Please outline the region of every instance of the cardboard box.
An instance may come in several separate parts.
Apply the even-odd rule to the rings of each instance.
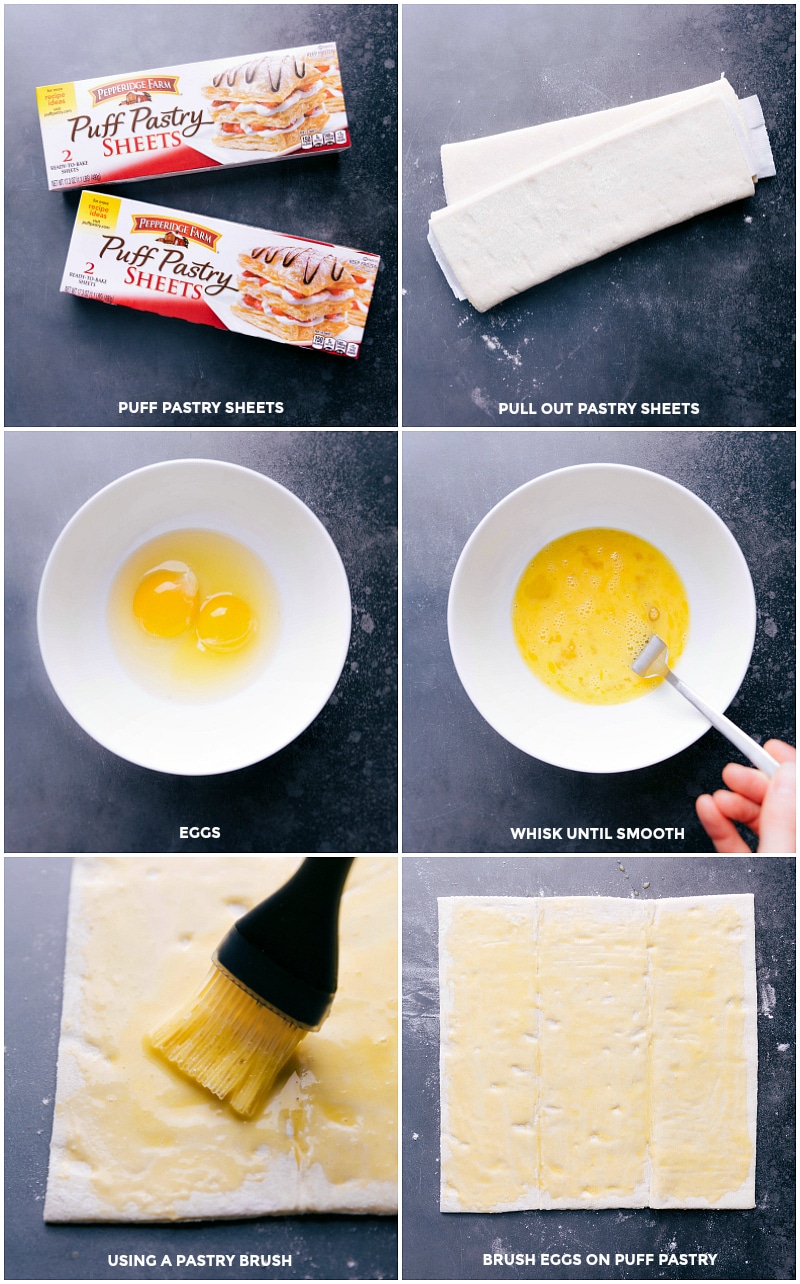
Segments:
[[[36,92],[50,191],[104,183],[113,183],[348,149],[350,137],[335,42],[280,51],[229,58],[39,87]]]
[[[81,196],[60,291],[198,323],[357,359],[380,261],[378,256],[335,245],[86,190]]]

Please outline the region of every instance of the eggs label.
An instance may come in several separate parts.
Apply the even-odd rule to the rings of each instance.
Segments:
[[[567,698],[589,704],[608,705],[633,700],[653,689],[662,679],[643,679],[633,672],[631,665],[654,633],[667,642],[671,663],[679,658],[685,646],[689,625],[689,606],[681,579],[667,558],[649,542],[629,533],[603,527],[569,533],[542,548],[523,571],[512,600],[513,634],[524,661],[540,681]]]
[[[221,835],[220,827],[216,826],[212,827],[206,826],[201,827],[195,826],[181,826],[179,832],[180,839],[213,838],[219,838]]]
[[[155,694],[175,700],[196,702],[223,699],[248,685],[269,660],[280,630],[280,614],[277,590],[267,567],[251,549],[231,537],[212,530],[173,530],[147,542],[131,553],[117,574],[109,594],[108,628],[120,662],[138,683]]]

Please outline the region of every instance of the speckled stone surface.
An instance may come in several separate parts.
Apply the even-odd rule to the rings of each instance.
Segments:
[[[25,4],[6,11],[6,305],[13,322],[7,329],[5,424],[12,426],[140,426],[143,417],[118,412],[118,401],[158,400],[159,412],[145,417],[143,426],[392,426],[397,424],[397,11],[395,5],[116,5],[112,7]],[[335,243],[381,255],[382,261],[359,360],[343,359],[58,293],[80,193],[48,192],[34,88],[67,80],[277,49],[331,38],[337,42],[353,146],[345,153],[129,183],[102,190],[203,215]],[[162,414],[162,401],[283,401],[284,414]]]
[[[6,1025],[6,1279],[154,1279],[397,1279],[397,1232],[395,1217],[307,1216],[143,1226],[121,1225],[45,1225],[42,1219],[55,1091],[70,865],[69,858],[16,858],[5,860],[6,954],[5,997]],[[107,1259],[123,1254],[171,1255],[173,1266],[113,1267]],[[176,1266],[176,1255],[235,1254],[232,1266]],[[240,1265],[239,1254],[292,1255],[292,1264],[276,1268]]]
[[[403,416],[405,425],[500,426],[789,426],[795,423],[793,388],[794,236],[794,7],[790,5],[536,5],[417,5],[405,7],[403,22],[403,325]],[[553,279],[483,314],[455,299],[426,242],[429,215],[445,204],[439,156],[441,144],[515,129],[687,89],[719,78],[724,72],[740,96],[759,95],[777,166],[777,177],[760,181],[754,197],[699,216]],[[699,414],[579,414],[579,403],[698,403]],[[539,408],[536,418],[499,414],[500,401]],[[574,405],[548,418],[540,410],[544,402]]]
[[[190,433],[6,433],[6,852],[241,851],[343,852],[396,851],[396,756],[397,732],[396,637],[396,517],[397,442],[395,433],[306,432]],[[352,638],[344,671],[328,703],[303,735],[273,757],[240,771],[218,776],[192,778],[159,774],[130,764],[95,743],[70,718],[50,685],[39,655],[35,615],[39,582],[50,548],[72,514],[102,486],[131,470],[166,458],[218,458],[263,472],[289,488],[317,514],[336,544],[348,575],[353,606]],[[181,825],[221,826],[221,840],[180,840]]]
[[[449,651],[446,617],[450,581],[461,550],[480,519],[507,494],[533,477],[573,464],[604,461],[635,465],[666,475],[698,494],[726,522],[742,549],[754,582],[758,619],[751,667],[727,713],[759,741],[773,736],[793,743],[795,686],[794,607],[795,433],[483,432],[406,432],[403,436],[403,621],[404,850],[411,852],[598,851],[712,851],[712,847],[695,817],[694,798],[721,786],[720,772],[737,753],[713,730],[677,756],[643,770],[609,775],[571,772],[539,762],[502,739],[476,711],[458,679]],[[545,843],[511,839],[510,828],[518,826],[632,826],[684,828],[684,840],[639,842],[559,840]]]
[[[403,872],[403,1277],[408,1280],[451,1279],[789,1279],[794,1277],[794,1070],[795,1054],[794,979],[795,867],[794,858],[636,858],[624,859],[404,858]],[[754,1210],[568,1210],[496,1214],[441,1214],[439,1210],[439,1016],[437,897],[457,895],[608,895],[641,899],[744,892],[755,895],[759,1062],[756,1206]],[[717,1253],[715,1266],[658,1265],[658,1253]],[[536,1253],[537,1266],[483,1266],[483,1253]],[[541,1252],[580,1254],[581,1265],[541,1267]],[[655,1253],[654,1264],[614,1264],[614,1254]],[[586,1265],[586,1253],[610,1253],[611,1266]]]

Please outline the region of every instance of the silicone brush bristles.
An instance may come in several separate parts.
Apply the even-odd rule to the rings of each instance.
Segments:
[[[156,1029],[150,1039],[151,1045],[186,1075],[229,1104],[240,1116],[251,1117],[265,1099],[280,1072],[307,1031],[259,1001],[214,965],[202,987],[187,1006]]]

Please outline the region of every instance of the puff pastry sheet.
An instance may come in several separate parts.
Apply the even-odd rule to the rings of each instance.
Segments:
[[[163,1017],[180,1008],[206,974],[213,951],[234,920],[281,885],[299,865],[297,857],[84,857],[75,860],[71,887],[57,1089],[44,1220],[142,1222],[312,1212],[388,1213],[396,1211],[396,1005],[396,861],[390,858],[358,858],[353,865],[341,902],[339,989],[328,1021],[301,1043],[279,1089],[259,1118],[246,1122],[148,1052],[142,1040]]]
[[[757,1053],[753,897],[746,894],[640,902],[608,897],[525,898],[459,897],[439,900],[441,1151],[441,1210],[447,1212],[496,1212],[520,1209],[633,1207],[750,1208],[755,1204]]]
[[[482,311],[545,280],[645,236],[754,193],[754,177],[775,172],[757,99],[741,103],[725,79],[693,90],[442,148],[442,162],[448,206],[430,216],[429,242],[454,292]]]

